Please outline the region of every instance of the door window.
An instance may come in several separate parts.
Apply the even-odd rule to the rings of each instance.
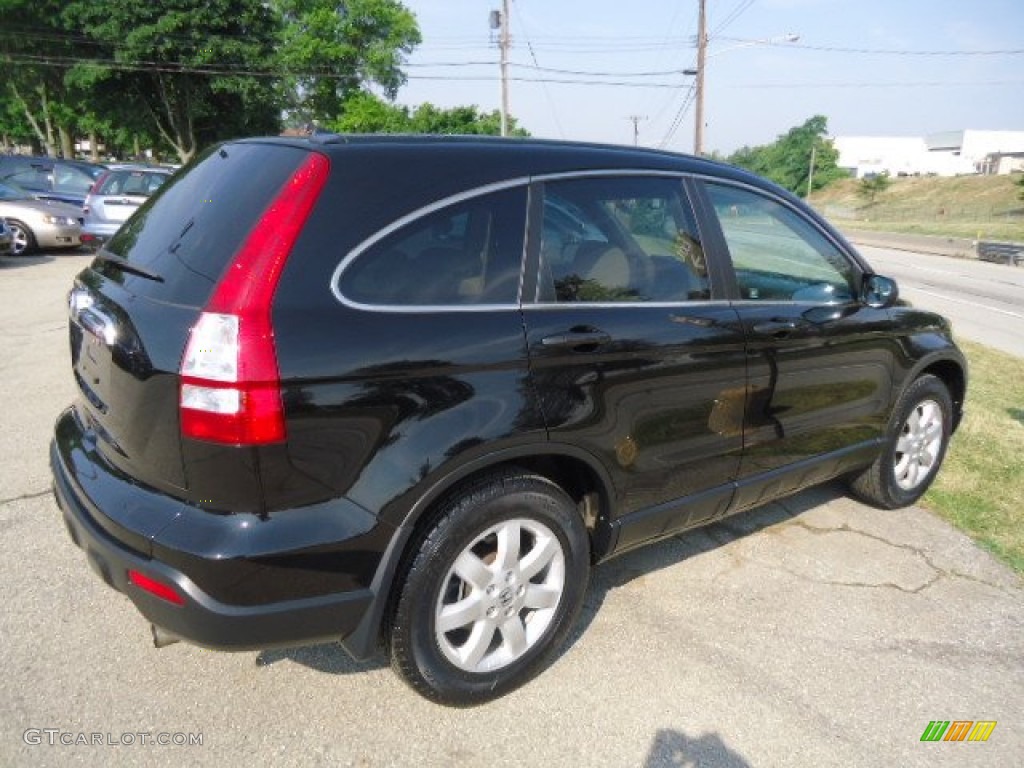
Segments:
[[[727,243],[742,298],[752,300],[839,303],[853,299],[853,269],[847,258],[809,221],[781,203],[746,189],[708,183],[707,189]]]
[[[544,212],[541,246],[541,276],[537,298],[543,302],[679,302],[710,298],[706,265],[693,214],[683,194],[680,179],[628,177],[572,180],[545,183]]]

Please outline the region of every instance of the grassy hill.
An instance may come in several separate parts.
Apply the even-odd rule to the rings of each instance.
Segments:
[[[970,238],[1024,241],[1024,201],[1019,198],[1020,187],[1015,184],[1020,174],[1007,176],[919,177],[900,177],[891,179],[891,186],[870,203],[858,194],[859,181],[852,179],[841,180],[815,193],[809,202],[841,228],[939,235]]]

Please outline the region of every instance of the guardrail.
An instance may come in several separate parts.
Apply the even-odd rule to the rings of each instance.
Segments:
[[[976,247],[978,259],[993,262],[1015,265],[1024,266],[1024,244],[1020,243],[996,241],[978,241]]]

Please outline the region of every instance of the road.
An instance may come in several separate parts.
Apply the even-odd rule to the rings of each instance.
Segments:
[[[916,306],[942,313],[952,320],[955,336],[979,342],[1024,359],[1024,268],[973,260],[864,246],[860,250],[877,272],[896,279],[899,284],[901,295]]]
[[[594,572],[579,626],[556,663],[530,685],[492,704],[469,710],[439,708],[417,697],[379,660],[356,665],[335,645],[231,654],[204,651],[181,643],[158,651],[149,642],[148,628],[126,599],[103,585],[68,538],[49,490],[46,449],[54,418],[73,396],[67,349],[65,306],[68,284],[87,256],[0,262],[0,546],[0,766],[360,766],[472,767],[599,766],[661,768],[688,766],[899,766],[903,768],[1019,766],[1024,742],[1024,592],[1019,578],[944,522],[918,507],[884,513],[852,501],[839,485],[826,486],[619,558]],[[919,738],[932,720],[998,721],[987,743],[922,743]],[[202,734],[202,745],[151,745],[158,733]]]

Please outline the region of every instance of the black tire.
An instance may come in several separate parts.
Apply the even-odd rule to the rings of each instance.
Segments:
[[[12,232],[13,237],[12,248],[12,255],[17,256],[29,255],[36,250],[37,244],[34,234],[30,228],[20,221],[8,218],[7,223]]]
[[[391,616],[389,644],[392,667],[404,681],[424,697],[451,706],[472,706],[497,698],[527,682],[544,668],[575,622],[586,590],[590,566],[589,540],[579,512],[563,490],[545,478],[520,470],[486,477],[444,502],[395,585],[399,591]],[[447,620],[453,627],[445,631],[438,620]],[[514,542],[514,550],[500,542]]]
[[[851,488],[858,497],[882,509],[893,509],[913,504],[925,493],[937,474],[947,450],[952,426],[952,404],[948,389],[942,381],[931,375],[924,375],[912,382],[902,394],[891,416],[885,445],[880,455],[870,467],[851,481]]]

